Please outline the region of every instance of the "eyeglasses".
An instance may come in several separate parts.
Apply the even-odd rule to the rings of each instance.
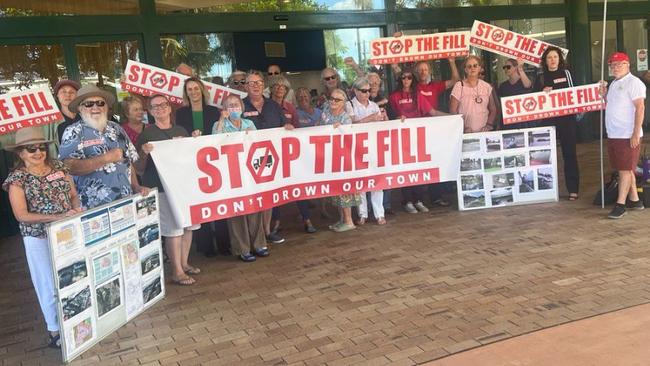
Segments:
[[[246,84],[249,85],[260,86],[264,84],[264,82],[260,80],[250,80],[252,81],[247,81]]]
[[[45,145],[39,145],[33,146],[35,145],[29,145],[31,146],[26,146],[24,149],[29,153],[34,153],[38,150],[40,150],[42,152],[46,152],[47,150],[47,146]]]
[[[156,104],[152,104],[151,106],[151,110],[159,110],[164,109],[170,106],[170,103],[168,102],[162,102],[164,103]]]
[[[513,67],[510,65],[505,65],[501,68],[504,70],[509,70]]]
[[[245,85],[246,83],[246,81],[244,80],[233,80],[232,83],[234,85]]]
[[[335,75],[334,75],[327,77],[323,77],[323,80],[328,81],[332,80],[337,79],[337,76]]]
[[[612,62],[611,64],[610,62],[610,67],[614,68],[621,67],[629,63],[625,62]]]
[[[401,79],[404,80],[412,80],[413,78],[413,76],[411,75],[405,75],[401,76]]]
[[[346,100],[344,99],[334,97],[330,97],[328,98],[330,102],[342,102]]]
[[[81,103],[82,106],[86,108],[91,108],[96,105],[98,107],[104,107],[106,104],[106,102],[102,100],[98,100],[94,101],[86,101]]]
[[[464,67],[469,68],[477,68],[481,65],[477,64],[468,64]]]
[[[276,72],[267,72],[267,74],[271,76],[272,75],[278,75],[281,73],[278,71],[274,71]]]
[[[358,91],[362,93],[369,93],[370,91],[370,89],[355,89]]]

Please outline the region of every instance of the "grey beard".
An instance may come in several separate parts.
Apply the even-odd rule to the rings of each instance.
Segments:
[[[107,125],[107,119],[104,115],[102,119],[98,121],[88,116],[82,116],[83,120],[90,126],[98,130],[99,131],[104,131]]]

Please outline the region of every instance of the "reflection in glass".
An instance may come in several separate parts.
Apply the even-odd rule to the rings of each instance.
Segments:
[[[89,83],[94,83],[101,88],[107,86],[114,88],[114,81],[122,75],[129,59],[134,60],[139,60],[137,41],[117,41],[115,42],[99,42],[79,44],[74,45],[79,66],[82,84]]]
[[[163,35],[160,40],[163,58],[164,68],[174,70],[180,63],[184,63],[192,67],[197,75],[203,79],[207,80],[211,77],[220,76],[225,79],[229,76],[232,70],[232,65],[234,57],[234,52],[233,37],[232,33],[209,33],[203,34]]]
[[[592,82],[600,80],[602,62],[601,58],[602,44],[602,33],[603,21],[590,21],[591,44],[592,76]],[[605,57],[606,57],[616,51],[617,47],[617,41],[616,37],[617,31],[616,21],[607,21],[606,26],[605,51]],[[609,73],[609,68],[608,68],[605,59],[604,70],[605,79],[607,78]]]
[[[42,16],[67,15],[130,15],[139,13],[139,4],[138,0],[121,0],[117,1],[95,0],[61,0],[55,1],[33,0],[0,0],[0,17]]]
[[[11,46],[5,45],[0,47],[0,94],[12,91],[36,87],[53,85],[57,82],[59,78],[63,77],[66,73],[62,47],[59,45],[23,45]]]
[[[519,5],[553,4],[560,4],[564,3],[564,0],[397,0],[395,5],[399,8],[429,8],[452,7],[492,6]]]
[[[355,80],[357,76],[356,72],[345,64],[344,59],[347,57],[352,57],[362,69],[367,71],[373,68],[367,63],[370,56],[370,42],[374,39],[382,37],[380,28],[351,28],[349,29],[327,30],[324,31],[326,57],[327,66],[337,69],[341,75],[343,80],[350,85]]]
[[[282,11],[286,12],[299,11],[326,11],[349,10],[371,10],[384,9],[384,0],[271,0],[243,1],[239,2],[235,1],[214,0],[210,1],[201,1],[200,6],[195,3],[189,4],[183,2],[171,0],[156,0],[157,13],[171,13],[175,12],[190,13],[212,13],[235,12],[267,12]]]

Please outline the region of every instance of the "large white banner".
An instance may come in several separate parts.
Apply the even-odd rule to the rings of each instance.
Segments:
[[[335,129],[331,126],[321,126],[291,130],[276,129],[215,135],[155,142],[152,154],[167,196],[183,226],[187,226],[264,210],[293,201],[358,192],[362,192],[457,180],[463,125],[462,117],[456,116],[422,118],[341,126]]]

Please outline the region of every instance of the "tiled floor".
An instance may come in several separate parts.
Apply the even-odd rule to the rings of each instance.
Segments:
[[[582,190],[581,200],[460,213],[452,209],[436,209],[430,214],[409,215],[401,212],[382,227],[370,224],[351,233],[337,234],[324,230],[314,235],[303,234],[296,220],[297,211],[292,204],[283,210],[287,244],[272,248],[271,256],[248,265],[226,257],[208,259],[195,255],[195,264],[204,269],[195,287],[168,286],[166,299],[97,345],[72,364],[131,365],[270,365],[419,364],[500,340],[650,301],[650,250],[648,246],[650,210],[630,213],[620,221],[605,220],[606,211],[590,204],[598,185],[598,144],[581,145]],[[0,358],[4,365],[59,364],[60,354],[44,347],[45,331],[25,265],[23,249],[18,237],[1,242],[0,272],[4,278],[0,283]],[[327,222],[319,220],[318,227],[326,227]]]

